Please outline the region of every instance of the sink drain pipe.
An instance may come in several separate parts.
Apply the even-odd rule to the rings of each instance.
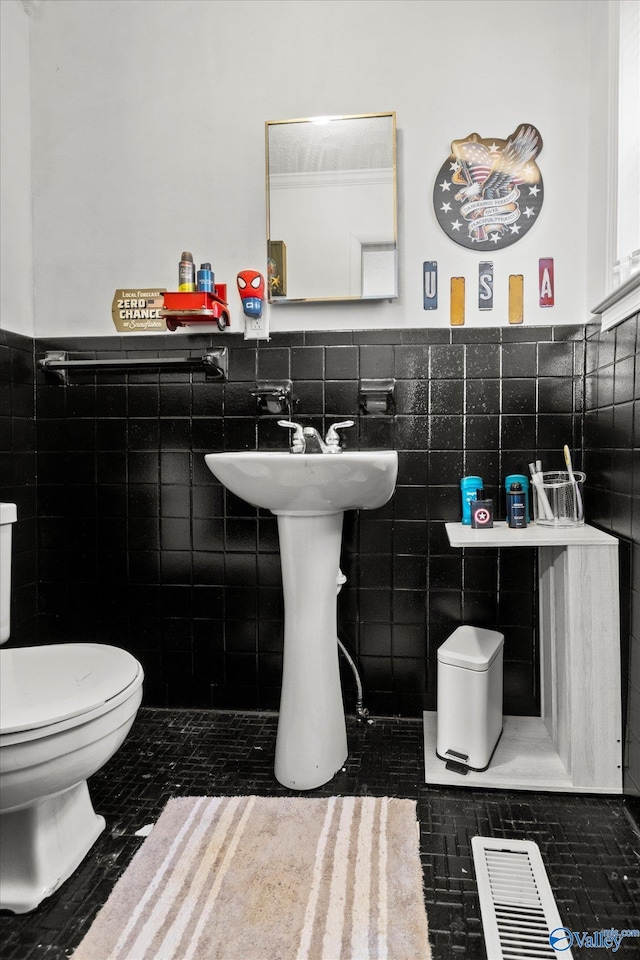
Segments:
[[[374,723],[369,717],[369,712],[367,708],[363,706],[363,692],[361,680],[355,662],[338,636],[337,635],[337,642],[340,650],[349,664],[353,673],[357,688],[357,694],[355,714],[358,721],[363,721],[369,723]],[[343,586],[347,579],[340,568],[336,580],[337,593],[339,594]]]

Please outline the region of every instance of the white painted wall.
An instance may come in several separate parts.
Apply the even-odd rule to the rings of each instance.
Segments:
[[[218,280],[228,282],[235,330],[243,323],[234,280],[240,268],[265,269],[264,121],[304,116],[393,110],[397,112],[400,298],[393,302],[272,307],[271,330],[448,326],[448,277],[468,276],[467,326],[505,324],[508,273],[525,274],[526,324],[583,322],[588,317],[587,288],[588,167],[591,57],[588,0],[518,0],[457,0],[180,0],[45,0],[29,18],[31,53],[32,186],[34,220],[35,330],[38,337],[115,334],[110,305],[116,287],[175,288],[180,251],[192,249],[196,261],[211,260]],[[489,258],[453,243],[441,232],[432,209],[433,182],[455,139],[477,131],[481,136],[505,138],[523,121],[538,127],[545,143],[538,160],[545,182],[545,203],[539,223],[521,241],[495,255],[495,311],[482,315],[475,310],[478,261]],[[422,310],[422,261],[439,261],[441,306],[437,313]],[[556,307],[538,308],[537,261],[542,256],[555,258]],[[31,334],[28,315],[3,300],[7,328]],[[24,103],[28,86],[21,55],[11,70],[11,93]],[[25,143],[20,183],[24,183],[28,147]],[[21,222],[11,209],[9,228]],[[26,266],[20,287],[29,286]]]
[[[589,147],[587,153],[589,192],[586,230],[588,239],[588,253],[586,277],[587,308],[594,308],[612,288],[614,252],[613,230],[616,199],[614,190],[615,172],[612,168],[612,162],[616,154],[612,140],[615,136],[616,125],[614,121],[612,87],[617,57],[615,46],[617,39],[610,3],[598,1],[589,4],[590,72],[590,103]]]
[[[20,0],[1,0],[0,5],[0,207],[1,221],[0,244],[0,327],[34,337],[32,221],[31,190],[31,142],[29,63],[29,19]]]

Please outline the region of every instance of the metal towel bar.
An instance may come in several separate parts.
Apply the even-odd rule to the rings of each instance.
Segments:
[[[65,372],[71,368],[78,370],[85,369],[137,369],[147,367],[204,367],[208,378],[219,380],[226,380],[228,375],[228,354],[227,347],[209,351],[202,357],[182,357],[130,358],[118,359],[114,358],[69,360],[66,351],[47,351],[44,358],[38,360],[38,366],[45,371],[53,374],[62,382],[68,381]]]

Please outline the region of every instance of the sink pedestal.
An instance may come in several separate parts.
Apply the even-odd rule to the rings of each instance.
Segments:
[[[270,510],[278,519],[285,610],[283,676],[274,772],[279,782],[293,790],[309,790],[328,782],[344,763],[348,752],[338,659],[337,616],[337,579],[339,568],[343,517],[345,510],[378,508],[386,504],[394,492],[398,469],[397,451],[341,451],[339,455],[295,454],[285,451],[245,451],[227,451],[204,455],[208,468],[232,493],[259,508]]]
[[[340,680],[337,638],[337,596],[336,579],[339,571],[343,512],[319,515],[277,515],[284,596],[284,651],[282,687],[275,756],[275,776],[280,783],[293,790],[309,790],[326,783],[344,765],[348,752],[345,719]]]

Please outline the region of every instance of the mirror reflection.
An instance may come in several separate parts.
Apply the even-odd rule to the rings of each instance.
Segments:
[[[396,135],[395,113],[266,122],[268,270],[271,303],[313,300],[389,299],[397,296],[396,163]]]

